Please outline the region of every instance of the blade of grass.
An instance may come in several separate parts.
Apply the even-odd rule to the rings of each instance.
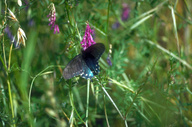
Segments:
[[[10,82],[11,81],[7,80],[8,88],[9,98],[11,109],[13,121],[13,127],[16,127],[15,118],[13,107],[12,94],[11,89]]]
[[[73,99],[73,95],[72,90],[71,83],[70,81],[69,88],[69,95],[70,101],[72,108],[70,117],[69,121],[70,127],[74,126],[73,125],[74,113],[74,111],[75,107],[74,109]]]
[[[9,71],[8,73],[10,66],[10,62],[7,68],[7,64],[5,51],[4,38],[4,37],[3,35],[2,47],[3,49],[2,48],[3,52],[4,62],[1,63],[4,63],[5,71],[6,69],[6,74],[8,78],[7,77],[7,82],[8,88],[9,98],[11,109],[13,123],[13,127],[16,127],[16,123],[15,118],[14,110],[12,96],[11,85],[9,79]],[[4,22],[3,26],[5,29],[6,23],[6,19],[7,15],[6,11],[7,13],[7,1],[6,0],[4,1],[5,5],[5,11]],[[9,61],[11,57],[10,57],[12,50],[12,45],[10,48]]]
[[[124,118],[120,111],[113,100],[105,89],[103,85],[99,82],[99,81],[95,76],[95,78],[98,82],[100,86],[101,86],[103,90],[110,100],[116,109],[123,120],[124,120]]]
[[[133,30],[134,29],[144,22],[148,19],[154,15],[151,14],[147,16],[137,22],[131,26],[130,30]]]
[[[69,121],[69,123],[71,123],[71,119],[73,124],[74,113],[73,115],[73,109],[77,115],[82,123],[86,126],[86,124],[82,119],[77,111],[73,102],[73,95],[71,86],[71,82],[69,85],[69,94],[70,102],[72,107],[72,111]],[[72,124],[70,124],[70,126],[72,126]]]
[[[29,112],[31,112],[31,93],[35,79],[40,76],[52,73],[52,71],[47,71],[48,69],[56,67],[60,68],[62,66],[56,65],[51,65],[47,67],[36,75],[34,76],[30,85],[30,87],[28,97],[29,98],[28,101],[29,108]],[[46,71],[48,72],[45,72]]]
[[[104,98],[104,107],[105,117],[107,122],[107,126],[110,127],[108,119],[106,106],[105,95],[103,96]]]
[[[37,30],[32,29],[29,33],[29,36],[26,47],[24,50],[22,65],[22,69],[30,73],[31,71],[31,65],[33,58],[33,57],[35,53],[35,46],[37,41],[38,35],[38,34]],[[28,85],[28,81],[29,75],[26,75],[26,72],[22,72],[20,78],[20,82],[21,83],[17,84],[21,97],[21,99],[24,112],[25,110],[25,115],[27,115],[29,124],[30,126],[34,126],[34,118],[32,114],[33,113],[30,113],[28,109],[29,107],[28,102],[27,104],[28,100],[28,93],[27,95],[28,89],[27,91]]]
[[[177,30],[176,20],[173,7],[170,7],[172,15],[173,23],[174,28],[175,36],[177,43],[177,48],[179,56],[180,56],[180,51],[179,40]]]
[[[122,84],[115,80],[110,78],[107,78],[110,80],[114,83],[120,87],[124,88],[128,90],[133,93],[135,93],[135,91],[133,91],[130,87],[129,89],[126,85]]]
[[[104,36],[107,36],[107,34],[99,28],[89,22],[90,25],[96,30]]]
[[[86,110],[84,109],[82,101],[78,90],[76,86],[74,86],[73,89],[73,93],[74,93],[79,105],[79,109],[83,112]]]
[[[12,115],[13,121],[13,126],[15,127],[16,126],[15,119],[14,111],[13,107],[14,109],[13,104],[12,94],[11,87],[9,79],[7,79],[8,89],[9,94],[9,98],[10,102]],[[8,76],[9,76],[9,72],[8,71],[10,71],[11,57],[12,50],[13,44],[13,42],[10,47],[9,58],[8,64],[7,75]]]
[[[161,46],[157,44],[156,44],[153,42],[149,40],[146,40],[144,41],[152,45],[153,45],[162,51],[173,57],[179,61],[184,65],[190,69],[191,70],[192,70],[192,66],[189,64],[184,60],[183,60],[179,57],[174,54]]]
[[[10,47],[9,57],[8,66],[8,71],[10,71],[11,58],[12,51],[13,43],[12,43]]]
[[[154,69],[155,66],[157,62],[157,58],[153,65],[151,69],[151,71],[149,71],[146,73],[146,77],[145,77],[144,81],[136,93],[133,99],[131,97],[132,101],[130,105],[127,109],[125,115],[125,120],[131,108],[134,104],[135,101],[137,97],[142,91],[143,88],[147,82],[149,78],[149,76],[153,73],[151,73]]]

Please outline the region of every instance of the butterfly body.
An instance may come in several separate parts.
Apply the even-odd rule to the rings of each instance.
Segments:
[[[69,79],[75,76],[80,75],[84,78],[86,79],[90,79],[92,78],[100,72],[98,62],[99,59],[105,50],[105,48],[103,44],[101,43],[97,43],[93,45],[92,45],[89,47],[84,51],[80,54],[75,57],[68,63],[63,72],[63,75],[65,79]]]

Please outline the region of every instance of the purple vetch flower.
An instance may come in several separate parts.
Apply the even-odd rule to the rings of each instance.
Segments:
[[[93,39],[92,34],[95,34],[93,32],[95,31],[91,30],[90,25],[89,27],[89,23],[87,23],[87,24],[84,36],[83,35],[83,40],[80,42],[84,50],[85,50],[90,46],[94,44],[96,44],[96,43]]]
[[[59,33],[59,29],[58,25],[55,25],[54,30],[54,35],[56,32]]]
[[[129,8],[128,4],[124,3],[123,2],[122,7],[121,20],[123,21],[127,21],[129,17],[130,12],[130,8]],[[120,27],[120,23],[117,21],[112,25],[112,29],[116,29]]]
[[[29,4],[28,0],[24,0],[25,5],[24,3],[25,7],[26,5],[25,10],[27,11],[29,9],[30,3]]]
[[[48,17],[50,22],[49,25],[50,27],[51,25],[51,30],[54,29],[54,35],[56,32],[59,33],[59,26],[55,23],[56,21],[56,12],[55,7],[53,3],[52,2],[49,6],[50,12],[48,16],[46,17]]]
[[[112,29],[116,29],[120,27],[120,23],[117,21],[112,25]]]
[[[130,12],[130,8],[129,8],[128,4],[124,3],[122,4],[123,8],[123,11],[121,17],[122,21],[127,21],[129,17]]]
[[[31,16],[29,16],[27,17],[28,21],[28,25],[29,27],[33,27],[35,24],[35,22]],[[23,4],[24,3],[23,5],[25,6],[25,10],[26,12],[32,10],[28,7],[30,7],[30,2],[27,1],[29,0],[24,0]]]
[[[30,17],[28,24],[28,26],[33,27],[35,24],[34,20],[31,18]]]
[[[110,55],[108,55],[107,60],[108,65],[111,66],[112,66],[112,63],[110,57],[111,59]]]

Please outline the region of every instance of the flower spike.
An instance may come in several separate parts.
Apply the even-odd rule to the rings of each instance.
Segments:
[[[48,7],[50,10],[50,12],[48,16],[46,17],[48,17],[50,22],[49,25],[50,27],[51,25],[51,30],[54,29],[54,35],[56,32],[59,33],[59,26],[55,23],[56,21],[56,11],[55,7],[53,3],[51,3]]]
[[[92,34],[95,34],[93,32],[95,31],[91,30],[90,25],[89,27],[89,23],[87,23],[86,30],[85,29],[85,34],[82,41],[80,42],[84,50],[85,50],[90,46],[94,44],[96,44],[96,43],[93,39]]]

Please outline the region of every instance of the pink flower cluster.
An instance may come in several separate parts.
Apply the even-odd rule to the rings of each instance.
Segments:
[[[123,8],[123,11],[121,17],[122,21],[124,21],[128,20],[130,12],[130,10],[129,6],[125,3],[122,4]]]
[[[93,39],[92,34],[94,34],[94,30],[91,30],[91,29],[88,23],[87,24],[85,32],[85,35],[83,36],[83,40],[80,42],[84,50],[85,50],[90,46],[94,44],[96,44],[96,43]]]
[[[56,32],[59,33],[59,28],[57,24],[55,23],[56,21],[56,14],[54,5],[52,5],[52,8],[48,16],[47,17],[49,18],[49,22],[50,20],[49,26],[51,26],[51,31],[54,27],[54,35]]]

